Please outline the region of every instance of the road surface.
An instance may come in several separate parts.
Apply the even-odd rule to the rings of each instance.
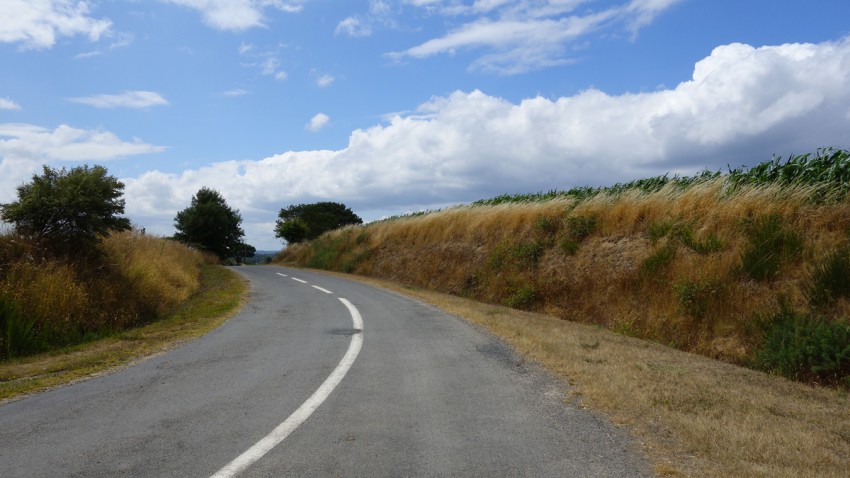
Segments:
[[[517,356],[501,342],[472,325],[422,303],[359,283],[299,270],[269,266],[234,268],[251,281],[251,299],[240,313],[218,329],[185,346],[116,373],[71,385],[0,406],[0,477],[104,477],[127,476],[173,477],[360,476],[435,476],[632,477],[652,474],[636,443],[601,417],[564,402],[564,386]]]

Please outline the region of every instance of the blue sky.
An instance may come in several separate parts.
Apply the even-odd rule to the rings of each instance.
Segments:
[[[501,194],[605,184],[669,172],[683,174],[761,162],[776,154],[808,152],[823,146],[850,147],[850,2],[839,0],[464,0],[337,1],[323,0],[0,0],[0,202],[14,200],[16,188],[46,164],[56,167],[101,163],[124,182],[128,217],[138,226],[163,235],[173,234],[173,219],[202,185],[216,189],[243,215],[247,241],[259,249],[280,249],[272,228],[280,207],[323,200],[343,202],[366,220],[428,208],[437,208]]]

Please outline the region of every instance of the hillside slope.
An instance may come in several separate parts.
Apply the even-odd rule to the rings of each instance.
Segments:
[[[333,231],[310,243],[293,245],[284,250],[277,260],[300,265],[377,277],[492,303],[547,313],[564,319],[603,326],[614,331],[739,364],[774,371],[809,382],[845,384],[850,370],[850,299],[850,204],[846,194],[850,178],[850,152],[824,149],[816,154],[769,162],[747,171],[737,170],[724,175],[706,173],[695,178],[657,178],[598,190],[582,189],[533,197],[505,197],[433,213],[416,215]]]

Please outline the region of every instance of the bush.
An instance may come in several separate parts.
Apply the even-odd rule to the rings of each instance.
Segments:
[[[836,299],[850,295],[850,251],[846,246],[833,252],[815,266],[810,284],[805,291],[809,302],[814,306],[827,306]]]
[[[0,355],[7,357],[11,357],[31,353],[41,349],[41,344],[38,342],[35,331],[35,325],[33,321],[24,320],[19,313],[13,302],[4,296],[0,296]]]
[[[754,220],[750,219],[744,222],[745,233],[749,241],[748,247],[743,251],[741,259],[743,271],[752,278],[758,280],[772,279],[777,275],[781,266],[785,261],[799,256],[803,248],[802,238],[794,231],[787,228],[781,216],[774,213]]]
[[[669,242],[657,250],[643,261],[641,265],[641,274],[647,277],[651,277],[659,272],[672,262],[676,254],[676,248]]]
[[[763,370],[778,373],[790,379],[828,383],[844,383],[850,385],[850,324],[828,320],[824,318],[797,314],[786,309],[768,322],[764,341],[755,356],[754,366]]]
[[[513,292],[505,301],[505,305],[514,308],[526,309],[530,307],[537,298],[537,291],[533,284],[530,284],[516,288]]]

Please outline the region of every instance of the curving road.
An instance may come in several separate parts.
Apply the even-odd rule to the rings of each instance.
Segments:
[[[85,477],[144,476],[156,477],[377,476],[440,476],[629,477],[653,475],[634,442],[599,416],[563,402],[564,387],[532,365],[524,364],[507,346],[470,324],[419,302],[362,284],[305,271],[271,267],[234,268],[251,281],[251,300],[240,313],[218,329],[195,342],[122,371],[0,406],[0,477]]]

